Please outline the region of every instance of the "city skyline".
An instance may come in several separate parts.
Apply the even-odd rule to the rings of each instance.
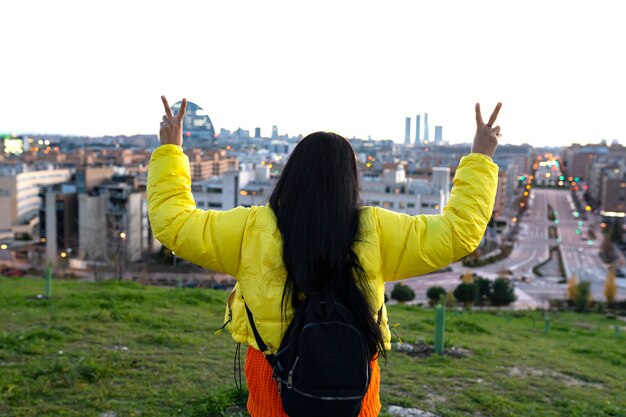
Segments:
[[[390,139],[402,144],[404,140],[403,118],[426,112],[434,117],[428,124],[446,126],[445,139],[452,143],[471,142],[475,130],[473,107],[476,100],[489,110],[500,100],[504,103],[498,123],[502,125],[503,143],[536,145],[626,141],[626,128],[621,121],[621,108],[626,91],[625,66],[617,53],[626,30],[621,24],[616,1],[590,7],[581,2],[528,3],[513,6],[491,1],[417,4],[401,2],[383,6],[351,2],[298,6],[285,2],[226,4],[203,4],[187,1],[173,8],[167,3],[134,2],[119,13],[122,2],[86,4],[64,0],[53,5],[41,2],[15,2],[1,7],[9,40],[3,47],[12,64],[4,66],[0,82],[0,132],[97,136],[157,133],[162,110],[159,95],[164,94],[174,103],[183,96],[203,107],[217,128],[269,131],[276,124],[280,134],[298,135],[317,130],[333,130],[347,137]],[[406,55],[419,40],[420,56]],[[413,24],[418,13],[424,16],[419,25]]]

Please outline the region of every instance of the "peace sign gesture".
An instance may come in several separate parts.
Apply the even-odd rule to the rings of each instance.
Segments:
[[[500,126],[493,127],[499,113],[502,103],[498,102],[486,125],[483,121],[480,109],[480,104],[476,102],[476,117],[477,129],[472,148],[472,153],[482,153],[490,157],[494,154],[498,141],[501,137],[500,130]]]
[[[171,109],[165,96],[161,96],[162,101],[165,109],[165,113],[160,124],[160,128],[159,135],[161,144],[173,144],[178,146],[182,146],[182,124],[186,109],[187,101],[184,97],[179,111],[176,117],[172,115]]]

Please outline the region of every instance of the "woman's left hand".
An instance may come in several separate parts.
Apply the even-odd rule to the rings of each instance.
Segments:
[[[160,125],[159,137],[161,145],[169,144],[173,144],[178,146],[182,146],[182,137],[183,131],[182,124],[186,109],[187,101],[184,97],[180,109],[177,115],[173,116],[169,105],[165,96],[161,96],[165,110],[165,114]]]

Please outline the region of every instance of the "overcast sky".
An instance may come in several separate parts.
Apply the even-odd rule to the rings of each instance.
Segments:
[[[561,144],[617,139],[626,144],[626,65],[623,57],[626,26],[619,1],[309,1],[112,1],[20,0],[0,3],[0,133],[123,134],[156,133],[163,111],[159,96],[164,93],[172,104],[183,96],[205,108],[217,128],[254,130],[258,125],[266,136],[274,123],[282,134],[305,134],[318,130],[332,130],[349,137],[404,140],[404,117],[412,116],[412,140],[415,114],[428,112],[432,139],[435,125],[443,125],[444,139],[453,142],[469,142],[475,130],[473,104],[481,101],[486,118],[498,100],[504,103],[498,122],[502,127],[503,143]]]

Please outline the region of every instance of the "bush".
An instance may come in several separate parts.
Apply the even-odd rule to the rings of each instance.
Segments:
[[[428,297],[430,306],[433,307],[438,303],[443,300],[445,301],[446,294],[446,290],[442,287],[438,286],[435,286],[428,288],[426,296]]]
[[[455,298],[452,292],[448,292],[447,294],[446,292],[445,302],[445,306],[448,308],[452,308],[455,306],[456,302]]]
[[[567,295],[570,305],[574,304],[576,299],[578,288],[578,280],[576,276],[577,275],[572,275],[567,281]]]
[[[483,305],[491,303],[492,296],[493,290],[492,285],[492,281],[483,277],[476,277],[475,283],[478,287],[478,294],[477,301],[478,305]]]
[[[577,287],[577,291],[575,301],[575,306],[577,311],[584,312],[588,311],[592,301],[590,286],[590,281],[581,281]]]
[[[514,293],[514,286],[513,282],[508,279],[504,278],[497,278],[493,284],[493,292],[491,300],[493,306],[505,306],[510,304],[516,300],[517,298]]]
[[[478,296],[478,286],[474,283],[461,283],[455,288],[454,293],[455,298],[459,301],[463,303],[466,309],[471,309],[472,304],[477,300]]]
[[[415,299],[415,294],[413,290],[409,286],[399,283],[397,283],[394,287],[391,293],[391,298],[401,303]]]

